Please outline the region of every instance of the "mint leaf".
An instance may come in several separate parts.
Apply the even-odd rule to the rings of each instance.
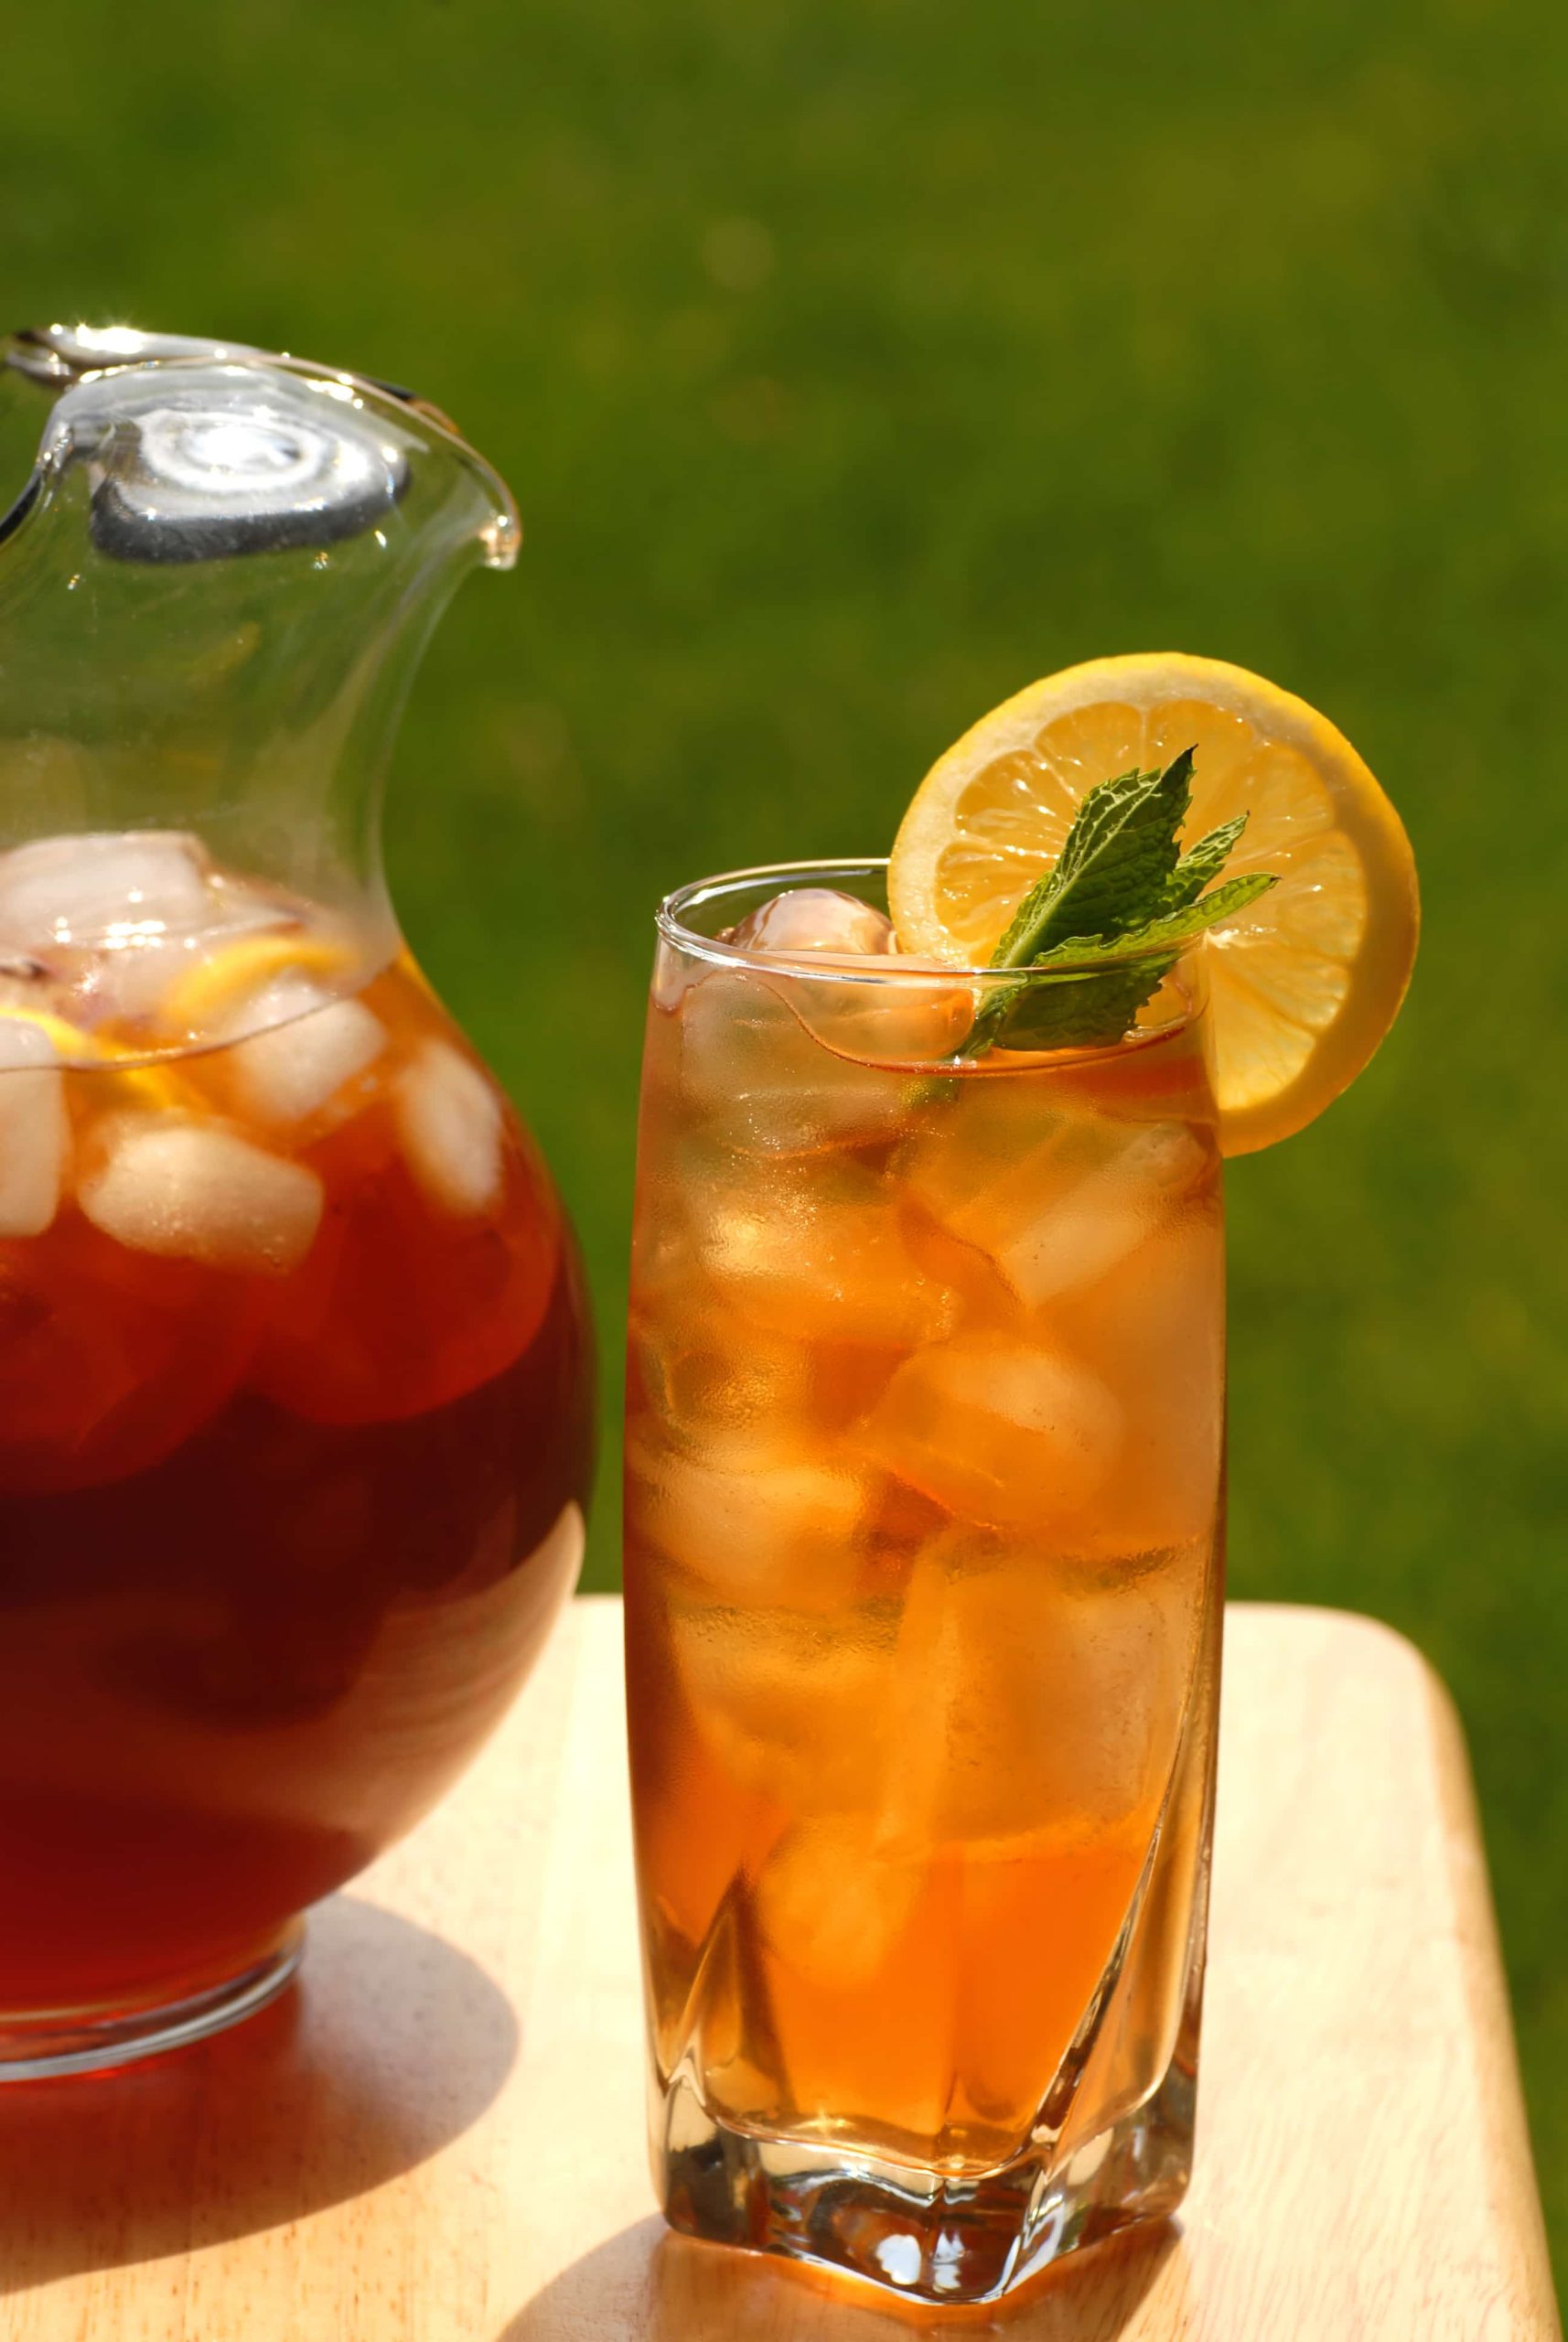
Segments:
[[[1167,885],[1165,908],[1175,911],[1197,900],[1203,888],[1218,876],[1246,827],[1249,816],[1244,813],[1208,833],[1180,857]]]
[[[1099,785],[1083,799],[1057,863],[1026,897],[992,955],[993,966],[1031,965],[1047,951],[1069,938],[1108,935],[1158,914],[1179,862],[1178,835],[1189,806],[1192,752],[1186,749],[1161,774],[1133,769]]]
[[[1182,854],[1177,841],[1190,801],[1193,752],[1186,749],[1160,774],[1133,769],[1099,785],[1084,798],[1058,862],[1026,896],[992,956],[992,966],[1063,971],[1056,979],[1031,974],[992,991],[960,1053],[973,1058],[1004,1037],[1010,1046],[1036,1048],[1110,1046],[1120,1040],[1171,969],[1182,946],[1218,922],[1232,917],[1275,884],[1273,876],[1255,872],[1203,890],[1219,873],[1246,826],[1246,814],[1219,826]]]
[[[1072,938],[1042,955],[1035,969],[1064,965],[1063,975],[1044,983],[1033,973],[995,990],[970,1037],[964,1053],[972,1054],[976,1036],[985,1025],[994,1039],[1005,1024],[1008,1044],[1037,1049],[1073,1046],[1108,1046],[1120,1039],[1175,963],[1176,949],[1208,929],[1237,913],[1277,883],[1272,875],[1252,873],[1224,883],[1199,901],[1106,938]]]
[[[1237,913],[1279,883],[1273,874],[1254,873],[1235,876],[1187,906],[1126,929],[1112,937],[1070,939],[1042,956],[1034,965],[1048,967],[1053,962],[1092,967],[1097,962],[1122,962],[1131,954],[1153,953],[1165,945],[1179,946]]]
[[[1138,959],[1098,970],[1067,972],[1053,978],[1020,981],[1016,986],[999,987],[975,1022],[961,1051],[966,1058],[977,1056],[1004,1038],[1007,1047],[1033,1050],[1112,1046],[1122,1039],[1174,962],[1169,959]]]

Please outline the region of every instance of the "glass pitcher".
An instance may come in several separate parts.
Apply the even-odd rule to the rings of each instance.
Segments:
[[[591,1457],[590,1344],[575,1241],[540,1155],[403,948],[381,875],[379,805],[389,748],[417,656],[462,575],[515,560],[518,521],[507,489],[433,408],[360,378],[266,353],[132,333],[55,328],[0,344],[1,457],[27,440],[33,467],[0,527],[0,2077],[89,2069],[198,2037],[262,2004],[293,1972],[305,1907],[358,1871],[440,1796],[504,1710],[576,1577]]]

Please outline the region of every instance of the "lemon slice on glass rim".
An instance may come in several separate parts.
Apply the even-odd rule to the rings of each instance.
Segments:
[[[901,950],[955,966],[983,967],[1022,897],[1058,856],[1080,800],[1093,786],[1133,765],[1162,768],[1186,747],[1196,749],[1187,842],[1242,812],[1251,818],[1224,875],[1270,870],[1280,883],[1206,938],[1222,1142],[1228,1155],[1250,1153],[1305,1127],[1361,1071],[1393,1022],[1409,981],[1420,925],[1414,860],[1400,818],[1366,765],[1338,729],[1302,700],[1236,665],[1179,653],[1146,653],[1095,660],[1036,682],[987,714],[939,759],[917,791],[898,832],[888,871],[889,903]]]

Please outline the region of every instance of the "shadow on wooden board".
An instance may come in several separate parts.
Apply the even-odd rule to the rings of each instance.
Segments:
[[[506,1998],[474,1962],[434,1934],[367,1903],[339,1896],[314,1914],[301,1984],[248,2023],[206,2045],[105,2076],[13,2085],[0,2090],[0,2293],[16,2293],[70,2274],[151,2261],[263,2230],[360,2195],[415,2166],[471,2124],[499,2092],[518,2050],[517,2025]]]
[[[1187,2294],[1185,2252],[1178,2229],[1168,2223],[1106,2243],[1062,2264],[1005,2309],[930,2314],[890,2299],[885,2308],[865,2290],[756,2255],[693,2243],[652,2218],[618,2234],[566,2269],[507,2327],[498,2342],[930,2342],[954,2335],[993,2334],[1012,2342],[1116,2342],[1135,2321],[1139,2333],[1182,2334]],[[1157,2291],[1157,2319],[1146,2327],[1139,2315]]]

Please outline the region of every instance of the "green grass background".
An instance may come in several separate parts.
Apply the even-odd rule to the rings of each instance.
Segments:
[[[649,912],[663,887],[703,868],[884,846],[914,779],[960,728],[1030,676],[1103,650],[1177,644],[1262,668],[1329,711],[1386,779],[1412,830],[1424,878],[1427,937],[1404,1020],[1360,1086],[1314,1130],[1232,1176],[1236,1590],[1369,1609],[1412,1634],[1455,1689],[1478,1773],[1546,2195],[1561,2256],[1568,2251],[1568,1758],[1563,1068],[1568,837],[1562,740],[1568,600],[1568,15],[1550,0],[1190,0],[1187,6],[1005,0],[59,0],[7,13],[0,87],[0,286],[11,322],[81,314],[282,345],[412,382],[449,408],[516,485],[528,532],[521,571],[466,587],[424,671],[401,745],[389,824],[396,893],[416,948],[539,1129],[575,1210],[595,1274],[613,1417]],[[615,1502],[606,1480],[589,1582],[615,1580]]]

